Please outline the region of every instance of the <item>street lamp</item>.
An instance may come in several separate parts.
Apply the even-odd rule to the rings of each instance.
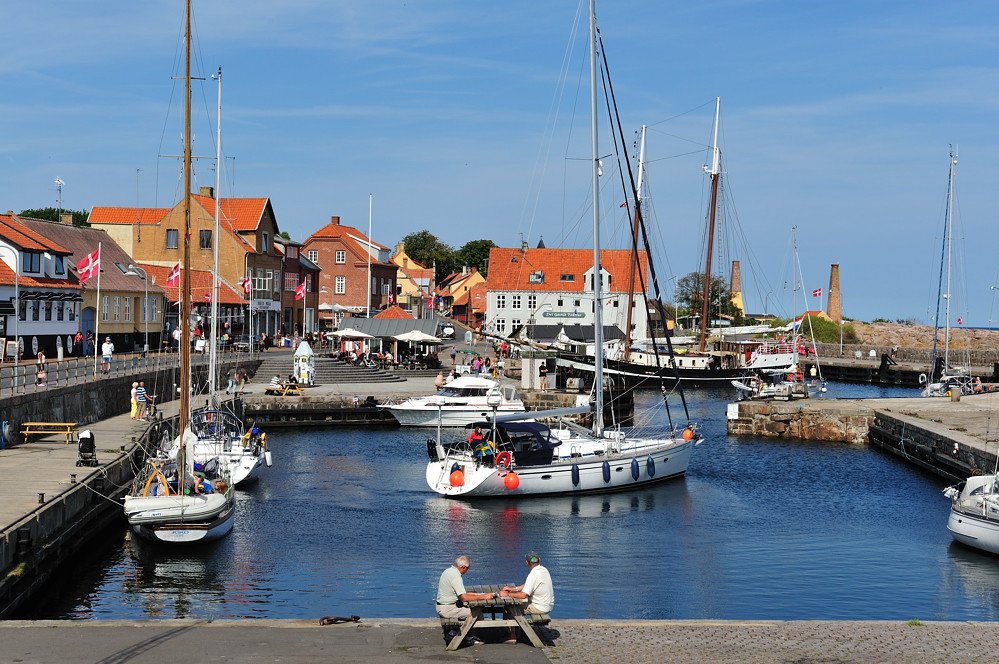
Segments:
[[[148,320],[149,316],[148,307],[148,275],[143,269],[129,262],[128,269],[124,274],[127,276],[139,276],[143,279],[144,285],[143,316],[145,327],[143,357],[147,356],[149,351],[148,334]]]
[[[335,313],[333,308],[334,304],[334,292],[332,289],[325,286],[320,286],[320,292],[329,292],[331,297],[330,303],[331,325],[331,331],[333,330],[335,321]]]
[[[764,312],[764,317],[767,317],[768,313],[768,303],[770,295],[774,295],[774,290],[773,292],[772,290],[767,293],[765,297]]]
[[[15,342],[17,349],[15,355],[15,365],[19,365],[19,361],[21,352],[20,347],[20,340],[18,332],[19,319],[20,315],[19,292],[19,277],[18,254],[13,248],[5,245],[0,245],[0,249],[6,249],[12,252],[13,260],[13,268],[15,279],[15,295],[14,330]],[[0,360],[6,352],[6,348],[0,348]]]

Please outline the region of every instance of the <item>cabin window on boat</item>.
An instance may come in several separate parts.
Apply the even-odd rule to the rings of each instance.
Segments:
[[[166,234],[166,248],[171,249],[177,249],[178,245],[179,231],[176,229],[167,229]]]

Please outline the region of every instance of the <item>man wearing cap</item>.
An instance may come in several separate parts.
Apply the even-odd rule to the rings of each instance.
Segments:
[[[441,617],[465,620],[474,615],[476,620],[482,618],[482,609],[458,605],[459,601],[466,602],[478,600],[488,600],[493,599],[495,595],[491,593],[484,594],[465,592],[462,577],[470,567],[470,559],[466,556],[459,556],[451,567],[447,568],[441,575],[436,598],[436,610]],[[483,642],[475,636],[468,636],[465,641],[465,645],[477,645]],[[449,642],[453,635],[449,635]]]
[[[103,343],[101,348],[102,352],[102,374],[110,374],[110,369],[114,348],[113,344],[110,337],[106,337],[105,342]]]
[[[540,564],[540,558],[538,554],[532,551],[525,554],[525,561],[530,570],[525,583],[515,587],[504,586],[500,593],[500,597],[511,597],[530,600],[528,606],[524,610],[524,614],[529,615],[545,614],[550,612],[554,605],[554,592],[550,572]],[[512,628],[507,643],[515,643],[517,637]]]

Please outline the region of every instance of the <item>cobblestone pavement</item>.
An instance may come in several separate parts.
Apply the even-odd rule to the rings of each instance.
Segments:
[[[889,621],[646,621],[555,620],[547,635],[555,645],[545,648],[550,661],[559,664],[643,664],[647,663],[708,664],[838,664],[925,663],[960,664],[999,663],[999,623],[969,622],[926,622],[918,625]]]

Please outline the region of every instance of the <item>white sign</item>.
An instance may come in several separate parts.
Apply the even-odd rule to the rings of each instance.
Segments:
[[[250,305],[252,311],[270,311],[281,312],[281,302],[276,300],[266,299],[252,299]]]

